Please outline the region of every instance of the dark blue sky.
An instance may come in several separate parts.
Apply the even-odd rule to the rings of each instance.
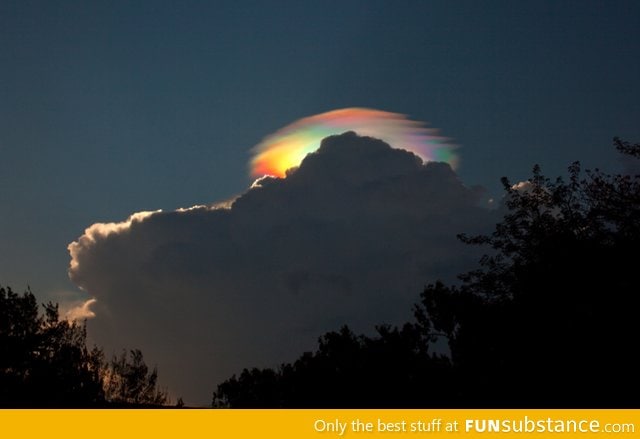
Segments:
[[[65,247],[94,222],[121,221],[134,211],[174,208],[222,200],[244,191],[249,183],[247,168],[250,148],[268,134],[301,117],[343,107],[360,106],[407,114],[412,118],[429,122],[461,145],[459,175],[465,184],[486,186],[490,195],[499,194],[499,178],[505,174],[515,181],[526,178],[533,164],[539,162],[550,176],[559,175],[572,160],[582,160],[585,165],[614,169],[618,161],[610,145],[613,135],[640,142],[640,3],[636,1],[375,1],[208,2],[182,1],[86,1],[4,1],[0,3],[0,283],[21,290],[28,282],[40,298],[75,289],[65,275],[70,258]]]

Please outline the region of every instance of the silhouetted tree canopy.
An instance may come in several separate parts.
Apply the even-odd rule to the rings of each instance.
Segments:
[[[212,403],[216,407],[252,408],[261,407],[342,407],[416,406],[423,404],[427,394],[434,402],[448,399],[448,388],[443,381],[431,380],[432,376],[444,377],[450,368],[448,359],[440,355],[430,354],[426,341],[414,325],[406,324],[402,329],[380,326],[375,337],[357,336],[346,326],[338,332],[330,332],[320,337],[318,351],[314,353],[307,352],[292,364],[284,364],[276,371],[269,369],[245,369],[239,377],[233,377],[218,386]]]
[[[98,366],[94,352],[89,352],[86,347],[86,332],[84,326],[58,319],[58,307],[50,303],[44,305],[44,314],[40,314],[34,295],[29,290],[22,295],[14,293],[10,288],[0,288],[0,405],[17,407],[24,406],[59,407],[95,405],[103,399]]]
[[[503,178],[506,214],[490,236],[459,236],[464,243],[488,247],[488,253],[481,259],[479,268],[461,276],[459,285],[445,285],[441,281],[427,286],[414,310],[415,323],[408,323],[401,329],[380,326],[376,337],[357,336],[346,328],[321,336],[317,353],[306,353],[292,364],[284,364],[278,369],[246,370],[219,385],[213,399],[214,406],[247,407],[390,407],[434,406],[607,407],[640,405],[640,384],[636,337],[640,334],[636,307],[639,282],[637,273],[640,238],[640,175],[609,175],[597,169],[583,173],[578,162],[569,167],[568,180],[545,178],[537,165],[529,181],[515,185]],[[640,159],[640,145],[615,139],[613,144],[623,154]],[[432,345],[436,339],[447,342],[450,352],[447,356],[433,354]]]
[[[637,372],[639,365],[636,341],[640,329],[637,316],[638,277],[636,273],[640,240],[640,176],[606,174],[596,169],[582,174],[578,162],[569,167],[569,181],[546,179],[535,166],[533,176],[527,183],[514,186],[504,178],[507,213],[491,236],[461,237],[466,243],[489,246],[494,251],[482,259],[480,268],[461,276],[461,286],[448,286],[438,283],[427,286],[416,309],[416,317],[426,330],[432,328],[445,334],[449,341],[455,375],[459,377],[458,398],[475,405],[564,406],[637,406],[640,402]],[[619,152],[636,157],[640,157],[640,145],[614,140]]]
[[[120,356],[114,356],[110,364],[104,367],[103,377],[105,395],[107,400],[114,404],[137,405],[164,405],[168,399],[167,393],[157,388],[157,381],[158,373],[156,367],[150,371],[144,361],[142,352],[138,349],[129,351],[129,357],[124,350]]]
[[[103,351],[96,347],[89,351],[86,345],[86,325],[59,319],[58,306],[51,303],[44,305],[44,314],[39,313],[37,301],[30,290],[20,295],[7,288],[0,287],[0,407],[71,407],[154,406],[166,403],[167,395],[156,388],[157,370],[149,372],[140,351],[131,351],[131,362],[124,355],[117,357],[110,363],[105,363]]]

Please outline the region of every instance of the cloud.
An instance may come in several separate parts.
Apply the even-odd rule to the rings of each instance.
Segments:
[[[322,139],[332,135],[340,134],[348,130],[356,131],[362,135],[383,139],[394,147],[412,152],[426,161],[444,161],[455,167],[458,160],[454,152],[455,147],[447,138],[440,136],[435,129],[426,127],[423,123],[408,119],[405,115],[367,108],[343,108],[301,119],[266,137],[260,144],[253,148],[254,155],[251,161],[251,173],[255,178],[266,174],[284,178],[288,169],[299,164],[307,154],[316,151]]]
[[[91,310],[91,306],[96,303],[96,299],[92,298],[81,302],[68,303],[61,309],[61,313],[64,318],[70,322],[75,321],[89,319],[95,317],[95,313]]]
[[[158,364],[161,378],[175,395],[193,403],[208,403],[216,384],[245,367],[270,367],[297,357],[302,351],[314,349],[318,335],[347,323],[357,331],[370,332],[375,324],[407,321],[424,285],[438,278],[453,280],[456,274],[469,268],[478,259],[478,250],[457,242],[456,233],[486,231],[493,223],[493,213],[481,207],[482,191],[464,186],[447,163],[426,162],[409,152],[392,148],[384,142],[349,132],[324,139],[319,149],[308,156],[284,178],[264,177],[232,202],[166,212],[140,212],[119,223],[91,225],[70,247],[70,279],[96,299],[89,331],[97,343],[115,351],[125,347],[141,348],[150,362]]]
[[[531,192],[533,190],[533,186],[532,182],[527,180],[528,181],[522,181],[512,185],[510,189],[517,191],[527,193]]]

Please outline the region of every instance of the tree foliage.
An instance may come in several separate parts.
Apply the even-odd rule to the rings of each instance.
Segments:
[[[441,401],[447,398],[448,389],[443,385],[446,380],[432,381],[428,376],[443,376],[449,370],[449,361],[444,356],[431,354],[421,334],[414,325],[407,324],[401,329],[384,326],[377,327],[377,335],[373,337],[357,336],[346,326],[338,332],[329,332],[320,338],[317,352],[304,354],[292,364],[283,364],[278,370],[268,369],[245,369],[239,377],[235,376],[219,385],[213,399],[213,406],[218,407],[250,408],[261,407],[337,407],[416,406],[422,404],[426,395],[430,395],[433,400]]]
[[[639,362],[635,342],[640,329],[636,314],[638,288],[637,265],[640,240],[640,175],[607,175],[597,169],[583,174],[578,162],[569,167],[569,179],[548,180],[535,166],[533,176],[526,184],[514,185],[504,178],[507,213],[490,236],[460,237],[467,243],[487,246],[493,251],[481,260],[480,268],[461,276],[461,286],[448,286],[438,283],[427,286],[416,309],[416,317],[424,326],[444,333],[449,341],[459,397],[475,405],[592,406],[638,406],[640,385],[636,377]],[[615,139],[619,152],[640,157],[640,147]]]
[[[22,295],[16,294],[9,288],[0,288],[0,406],[33,406],[54,407],[95,405],[102,400],[99,364],[95,352],[89,352],[86,347],[86,333],[85,326],[59,319],[57,306],[50,303],[44,305],[44,314],[40,314],[35,297],[29,290]]]
[[[103,388],[105,392],[106,399],[114,403],[128,405],[164,405],[168,399],[167,393],[159,389],[157,381],[158,376],[157,367],[150,371],[144,361],[142,352],[138,349],[129,351],[129,357],[124,350],[120,356],[114,356],[109,365],[104,368],[103,379]]]
[[[157,369],[149,372],[140,351],[131,351],[131,362],[123,355],[109,363],[105,363],[103,351],[96,347],[90,350],[86,346],[86,325],[59,319],[58,306],[51,303],[43,304],[44,312],[40,314],[36,298],[30,290],[20,295],[7,288],[0,287],[0,407],[104,407],[127,404],[131,406],[142,405],[161,405],[167,402],[166,393],[157,390]],[[114,382],[123,383],[114,387]]]

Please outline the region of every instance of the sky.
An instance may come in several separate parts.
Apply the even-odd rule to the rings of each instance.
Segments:
[[[320,332],[342,322],[337,318],[317,319],[283,352],[265,351],[261,358],[229,351],[232,338],[201,337],[202,327],[213,316],[192,312],[204,303],[216,307],[206,292],[223,288],[249,290],[279,273],[284,289],[323,291],[336,284],[361,299],[374,265],[324,266],[331,251],[317,247],[329,235],[335,243],[346,236],[337,231],[355,221],[338,194],[356,194],[345,187],[370,187],[367,173],[324,187],[335,166],[300,168],[298,183],[279,183],[248,191],[253,181],[249,167],[252,149],[266,137],[298,119],[341,108],[364,107],[399,113],[428,124],[459,146],[456,173],[400,167],[409,188],[417,184],[434,210],[460,216],[490,198],[500,198],[500,176],[516,182],[526,179],[537,162],[549,176],[560,175],[573,160],[614,171],[622,166],[611,145],[613,135],[637,142],[640,136],[640,4],[635,1],[337,1],[225,2],[185,1],[1,1],[0,5],[0,283],[21,291],[29,284],[39,299],[70,303],[95,299],[96,318],[89,322],[90,336],[108,348],[138,347],[193,401],[202,402],[211,396],[195,394],[196,384],[180,382],[170,344],[152,343],[152,336],[130,322],[142,316],[152,327],[167,317],[161,309],[147,307],[161,274],[167,274],[156,301],[183,303],[183,321],[200,322],[175,333],[194,339],[193,351],[214,343],[239,361],[225,363],[207,386],[245,361],[268,364],[310,344]],[[368,221],[349,248],[378,252],[380,260],[397,255],[400,249],[362,247],[372,238],[364,232],[389,233],[426,212],[397,205],[403,215],[389,219],[383,206],[389,193],[366,190]],[[67,273],[73,260],[67,247],[92,234],[84,231],[92,225],[124,222],[134,213],[161,209],[167,213],[132,221],[118,233],[83,248],[80,268]],[[273,246],[277,230],[314,246],[308,263],[289,271],[286,245],[275,257],[265,246]],[[299,214],[280,198],[286,192],[288,201],[304,194],[339,215],[326,219],[311,207],[301,207],[305,221],[336,226],[325,235],[302,233]],[[412,237],[400,234],[395,242],[411,248],[410,255],[424,270],[424,284],[433,275],[452,276],[455,262],[435,267],[436,256],[412,246]],[[363,330],[377,318],[400,319],[412,299],[408,292],[389,316],[377,313],[373,305],[358,325]],[[180,214],[173,210],[228,200],[246,193],[235,213],[207,207]],[[264,332],[271,340],[310,317],[302,303],[288,324]],[[475,223],[428,218],[435,231],[447,223],[462,227],[482,227],[483,212]],[[433,244],[438,235],[419,235],[442,253],[460,256],[455,243]],[[242,309],[246,318],[261,322],[246,303],[226,297],[228,309]],[[420,272],[399,274],[400,266],[391,264],[389,281],[402,277],[418,283]],[[252,273],[245,286],[232,276],[214,276],[222,266],[230,273]],[[256,254],[286,270],[264,269],[251,262]],[[344,319],[356,319],[356,302],[349,301]],[[380,291],[379,309],[386,310],[392,299]],[[232,229],[246,234],[239,253]],[[350,163],[373,160],[364,149]],[[193,255],[200,255],[199,273],[193,273]],[[415,175],[440,174],[438,183]],[[185,234],[190,230],[205,230],[206,237]],[[235,327],[236,341],[250,336]],[[215,332],[225,333],[222,315]],[[338,144],[355,145],[359,140],[343,139]],[[341,157],[328,147],[324,157]],[[206,358],[221,357],[220,352],[210,351]],[[455,198],[437,197],[438,190]],[[324,202],[308,196],[310,189]],[[198,245],[208,242],[215,251]]]

